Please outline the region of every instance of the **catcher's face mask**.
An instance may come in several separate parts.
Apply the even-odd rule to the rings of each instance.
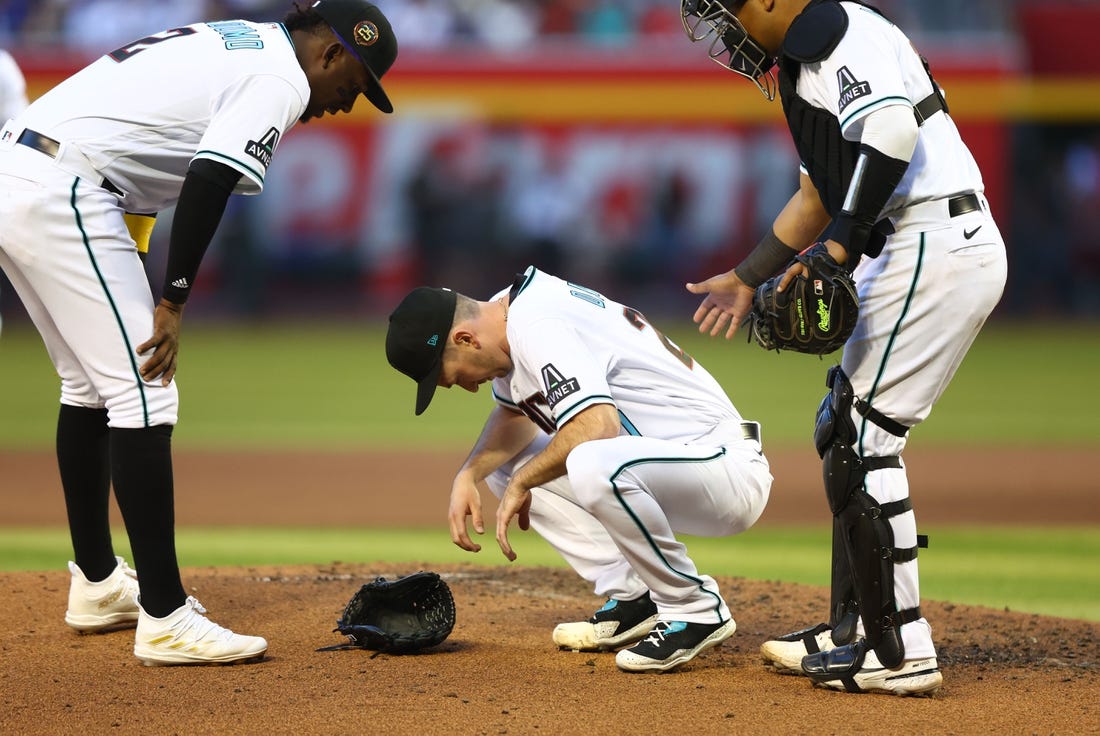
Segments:
[[[721,0],[681,0],[682,21],[686,34],[693,43],[710,39],[708,56],[718,64],[752,81],[769,101],[774,100],[777,89],[774,73],[775,57],[769,55],[761,45],[752,38],[736,15]]]

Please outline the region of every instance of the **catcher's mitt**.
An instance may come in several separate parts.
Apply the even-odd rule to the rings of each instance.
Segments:
[[[752,310],[747,319],[750,324],[749,337],[768,350],[787,350],[818,355],[828,354],[842,347],[853,331],[858,317],[859,303],[854,281],[848,271],[830,256],[824,244],[818,243],[795,258],[808,269],[808,276],[801,276],[790,283],[784,292],[776,291],[783,274],[763,283],[755,291]]]
[[[450,589],[437,573],[423,571],[389,580],[381,576],[362,586],[348,602],[335,630],[350,638],[350,646],[397,654],[411,652],[442,643],[452,631],[456,617],[455,605]]]

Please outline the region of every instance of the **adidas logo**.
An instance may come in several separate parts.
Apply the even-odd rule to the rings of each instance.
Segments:
[[[186,289],[190,287],[188,280],[182,277],[172,282],[171,281],[171,285],[177,288]]]

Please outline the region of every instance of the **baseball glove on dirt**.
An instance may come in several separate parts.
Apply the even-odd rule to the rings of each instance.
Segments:
[[[783,274],[763,283],[755,291],[752,310],[747,319],[750,325],[749,336],[767,350],[785,350],[818,355],[828,354],[842,347],[855,328],[860,308],[854,282],[848,271],[830,256],[824,244],[818,243],[795,258],[807,268],[809,274],[795,279],[783,293],[776,290]]]
[[[423,571],[389,580],[381,576],[361,587],[347,604],[335,630],[347,636],[351,642],[350,646],[394,654],[408,653],[439,644],[451,633],[456,619],[456,609],[450,589],[437,573]]]

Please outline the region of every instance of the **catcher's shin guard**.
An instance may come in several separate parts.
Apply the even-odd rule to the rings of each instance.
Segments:
[[[829,625],[833,642],[839,646],[852,643],[856,638],[859,609],[846,547],[844,535],[838,518],[833,519],[831,582],[831,599]]]
[[[827,464],[823,469],[825,489],[834,517],[832,543],[830,626],[834,643],[841,645],[854,642],[859,613],[846,540],[836,510],[846,506],[850,487],[862,485],[863,475],[858,468],[832,468]],[[851,446],[856,441],[856,429],[850,413],[855,394],[850,383],[838,365],[828,371],[826,383],[830,390],[821,402],[816,416],[815,445],[823,460],[835,444]]]
[[[897,611],[894,589],[893,565],[915,559],[917,548],[895,549],[890,518],[912,509],[908,499],[881,505],[863,488],[866,473],[873,470],[902,467],[898,457],[860,457],[853,448],[857,434],[851,412],[855,398],[852,386],[838,365],[830,370],[827,381],[830,391],[819,406],[815,431],[815,444],[822,459],[825,490],[834,518],[832,601],[831,624],[841,630],[834,632],[834,642],[854,638],[855,620],[851,613],[853,593],[863,620],[867,643],[886,667],[898,666],[904,660],[904,648],[900,634],[900,625],[920,618],[919,607]]]

